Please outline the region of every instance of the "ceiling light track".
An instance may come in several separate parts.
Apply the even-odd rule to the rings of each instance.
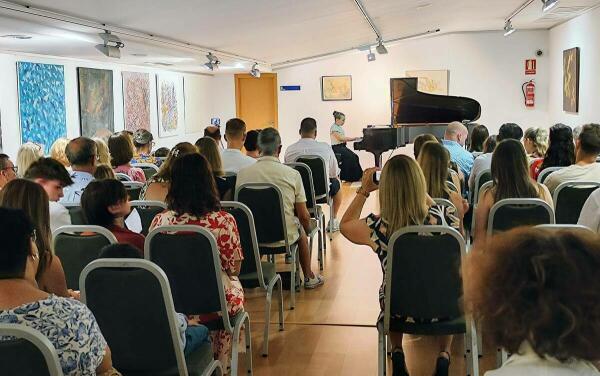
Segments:
[[[512,22],[513,18],[520,14],[523,11],[536,0],[527,0],[516,9],[505,19],[504,32],[504,36],[507,37],[514,33],[517,30],[513,27]]]
[[[382,39],[381,33],[375,24],[370,15],[369,15],[361,1],[362,0],[354,0],[355,3],[357,7],[362,14],[365,19],[372,29],[376,36],[376,41],[381,41]]]
[[[256,62],[267,64],[264,61],[228,52],[192,44],[158,36],[148,33],[140,32],[112,25],[105,24],[59,13],[33,7],[21,5],[6,1],[0,0],[0,9],[31,15],[43,18],[104,31],[108,31],[119,35],[142,39],[148,41],[168,46],[180,48],[195,52],[206,53],[214,52],[220,56],[253,63]]]

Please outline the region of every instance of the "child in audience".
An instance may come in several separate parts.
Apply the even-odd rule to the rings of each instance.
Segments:
[[[110,165],[102,164],[101,164],[97,166],[95,171],[93,175],[95,179],[99,180],[108,179],[116,179],[115,173]]]
[[[176,317],[178,322],[179,338],[186,356],[190,354],[195,350],[199,348],[202,344],[210,342],[208,328],[200,323],[198,319],[188,318],[180,313],[176,313]],[[129,244],[111,244],[103,248],[99,254],[99,258],[142,258],[137,249]]]
[[[518,228],[496,236],[487,244],[485,251],[476,249],[469,253],[463,265],[465,308],[483,327],[484,339],[512,354],[499,370],[487,372],[485,376],[541,376],[600,375],[592,363],[600,358],[600,280],[597,275],[600,268],[600,238],[591,232],[579,230],[545,230],[530,228]]]
[[[97,148],[97,164],[100,165],[111,165],[111,158],[109,149],[107,144],[105,140],[101,138],[95,137],[94,136],[93,140],[96,144]]]
[[[132,167],[130,163],[133,157],[133,143],[130,136],[127,134],[122,132],[113,135],[109,138],[108,142],[111,158],[111,164],[113,167],[115,173],[122,173],[127,175],[134,181],[145,183],[146,181],[145,175],[142,169],[136,167]]]
[[[438,139],[433,135],[431,134],[421,134],[414,139],[413,143],[413,147],[414,159],[418,159],[420,151],[423,145],[427,142],[437,142],[439,143]]]

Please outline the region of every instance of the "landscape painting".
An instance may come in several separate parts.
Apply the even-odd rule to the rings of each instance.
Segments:
[[[91,137],[106,133],[106,130],[114,133],[114,110],[113,87],[113,72],[109,70],[86,68],[77,68],[78,74],[79,101],[80,123],[81,136]]]
[[[414,77],[418,78],[417,84],[418,86],[418,91],[431,94],[440,95],[449,95],[449,70],[415,70],[415,71],[406,71],[406,77]]]
[[[150,76],[148,73],[132,72],[126,72],[122,72],[123,90],[124,120],[125,130],[133,132],[139,129],[145,129],[150,131]]]
[[[157,77],[157,91],[158,111],[159,133],[159,137],[167,137],[179,134],[179,129],[183,124],[183,78],[175,75],[159,74]]]
[[[337,101],[352,100],[352,76],[348,75],[342,76],[321,76],[322,101]]]
[[[572,113],[578,113],[579,107],[579,78],[580,70],[579,59],[580,51],[578,47],[563,51],[563,110]]]
[[[45,64],[26,62],[17,62],[19,112],[21,139],[22,143],[31,142],[42,145],[46,154],[56,139],[66,136],[65,86],[64,73],[64,67],[60,65]]]

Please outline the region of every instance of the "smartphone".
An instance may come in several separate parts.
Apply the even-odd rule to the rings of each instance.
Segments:
[[[220,118],[211,118],[211,125],[213,125],[219,127],[220,127]]]
[[[373,175],[373,181],[375,184],[379,184],[379,183],[381,176],[381,171],[376,171]]]

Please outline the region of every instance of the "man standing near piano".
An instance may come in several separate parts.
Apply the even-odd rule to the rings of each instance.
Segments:
[[[363,171],[358,156],[347,147],[347,142],[359,140],[357,137],[346,137],[343,127],[345,120],[345,115],[337,111],[333,111],[334,120],[334,124],[331,126],[330,133],[332,148],[341,165],[340,179],[345,181],[352,182],[360,181],[362,177]]]

